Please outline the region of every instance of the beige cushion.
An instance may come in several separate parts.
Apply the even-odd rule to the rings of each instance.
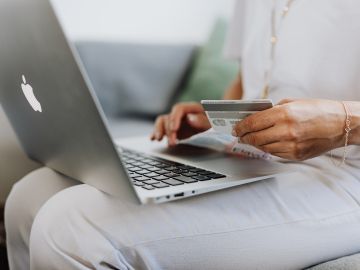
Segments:
[[[0,203],[4,202],[13,184],[18,180],[31,171],[39,167],[39,165],[28,158],[23,151],[20,146],[16,137],[0,105]]]

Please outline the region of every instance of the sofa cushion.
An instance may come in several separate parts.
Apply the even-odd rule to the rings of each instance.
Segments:
[[[114,116],[127,114],[158,115],[168,110],[173,98],[181,83],[189,67],[192,63],[193,55],[196,47],[191,45],[161,45],[139,44],[132,44],[101,42],[78,42],[76,46],[86,70],[105,112],[109,116]]]
[[[107,118],[111,135],[115,139],[136,136],[149,136],[153,130],[154,124],[154,120],[151,118],[141,118],[133,116],[122,116],[124,117],[111,118]]]
[[[223,48],[225,43],[227,27],[227,23],[220,18],[215,25],[207,43],[198,53],[194,66],[193,72],[183,92],[179,97],[179,101],[183,102],[190,101],[200,101],[203,99],[221,99],[223,96],[225,91],[236,77],[239,71],[239,65],[235,62],[224,59],[223,54]]]

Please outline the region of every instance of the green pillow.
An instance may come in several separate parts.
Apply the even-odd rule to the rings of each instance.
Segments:
[[[220,18],[215,25],[208,41],[203,48],[200,49],[195,61],[193,71],[187,84],[179,97],[178,101],[182,102],[195,101],[199,102],[203,99],[222,99],[225,91],[236,77],[239,71],[239,65],[235,62],[225,60],[223,56],[223,48],[225,41],[227,29],[227,22]]]

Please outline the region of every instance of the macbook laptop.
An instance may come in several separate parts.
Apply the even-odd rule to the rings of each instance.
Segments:
[[[95,187],[114,196],[118,196],[125,201],[145,203],[159,203],[183,198],[232,187],[272,177],[287,171],[284,165],[260,160],[243,160],[205,149],[182,146],[169,149],[163,144],[151,143],[148,138],[136,138],[117,140],[111,137],[104,114],[76,51],[66,38],[51,3],[46,0],[0,0],[0,101],[14,129],[23,148],[29,157],[60,173]]]

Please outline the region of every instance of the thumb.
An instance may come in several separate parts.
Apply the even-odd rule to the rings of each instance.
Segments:
[[[190,126],[196,129],[201,130],[206,130],[210,128],[211,128],[211,126],[205,114],[188,114],[187,117],[187,121]]]

